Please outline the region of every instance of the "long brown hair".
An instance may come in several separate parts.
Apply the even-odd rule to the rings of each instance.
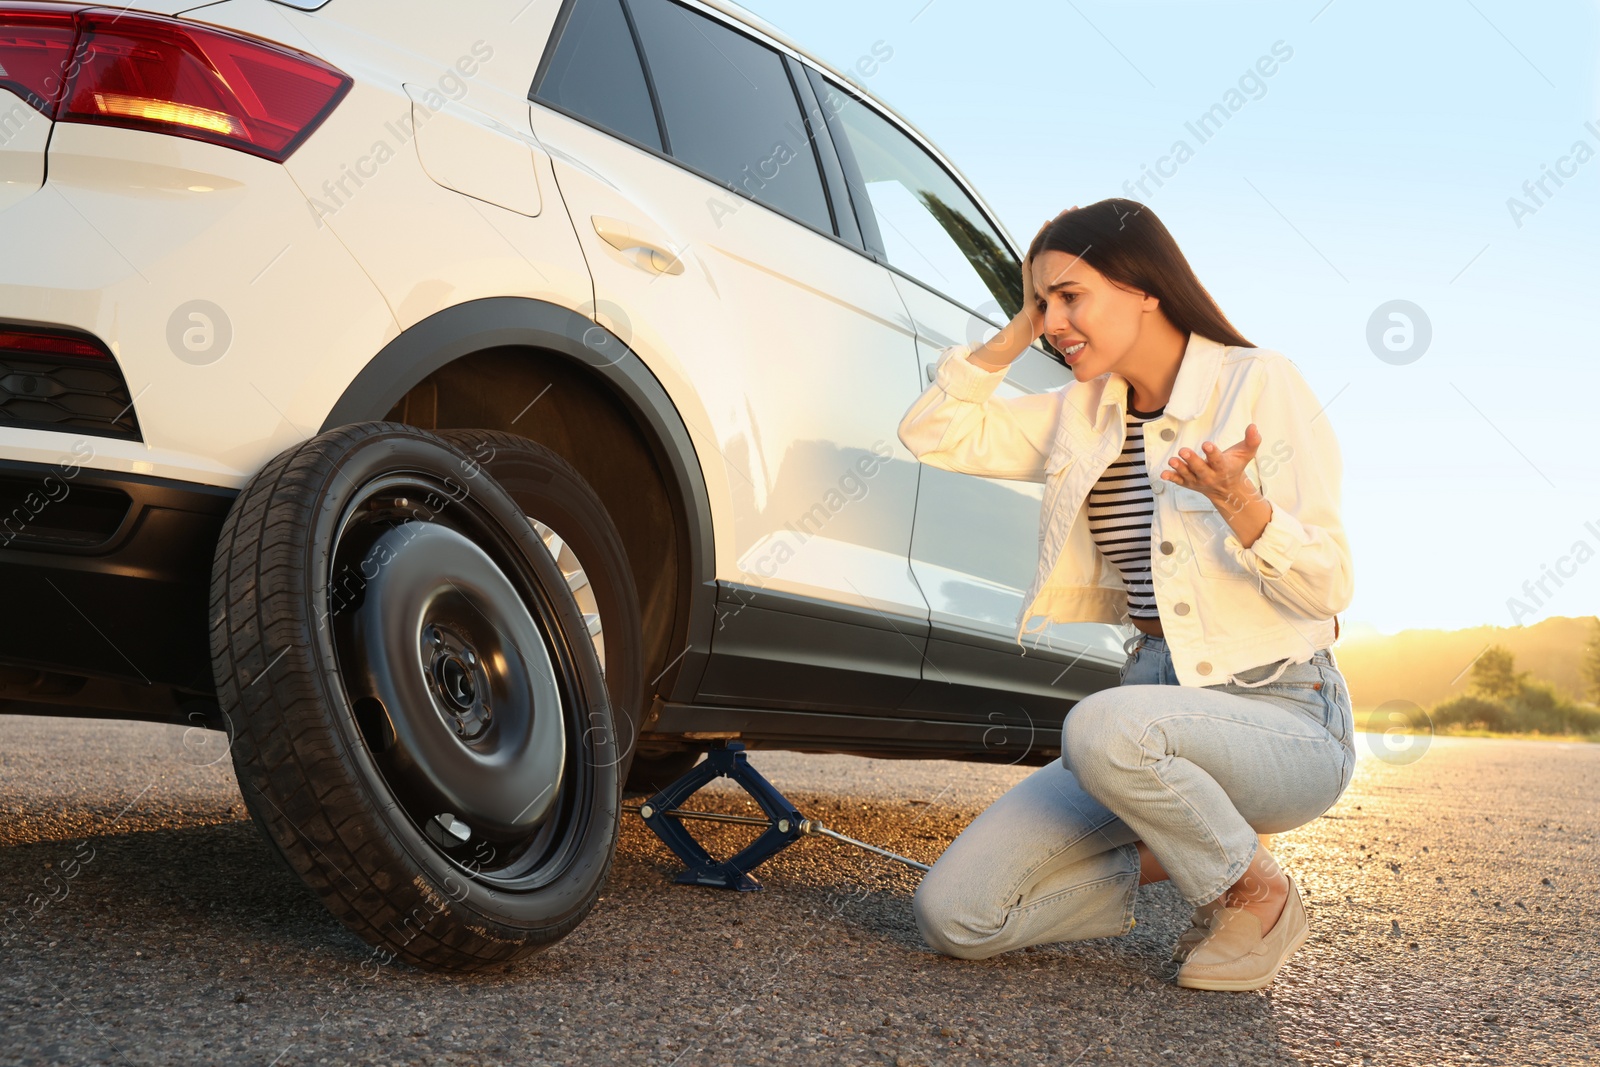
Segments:
[[[1032,258],[1045,251],[1057,251],[1078,257],[1115,284],[1155,295],[1166,318],[1179,330],[1190,331],[1223,344],[1254,348],[1232,325],[1200,281],[1167,228],[1147,205],[1126,198],[1110,198],[1065,212],[1036,236],[1027,253]]]

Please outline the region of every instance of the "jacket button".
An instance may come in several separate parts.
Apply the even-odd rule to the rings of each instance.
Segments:
[[[1168,427],[1162,429],[1160,433],[1161,438],[1166,441],[1174,440],[1175,432],[1172,428]]]
[[[1190,607],[1186,602],[1178,602],[1174,608],[1176,614],[1180,615],[1186,615],[1189,613]]]
[[[1164,539],[1159,546],[1160,551],[1164,554],[1172,554],[1174,550],[1173,542]]]
[[[1197,673],[1201,675],[1209,675],[1212,669],[1211,664],[1207,661],[1202,661],[1197,663],[1195,668]]]

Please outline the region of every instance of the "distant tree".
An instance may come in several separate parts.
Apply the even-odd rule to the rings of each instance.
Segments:
[[[1600,616],[1593,619],[1594,625],[1590,638],[1586,645],[1582,667],[1582,676],[1586,684],[1587,696],[1591,703],[1600,704]]]
[[[1514,670],[1514,658],[1512,653],[1503,646],[1496,644],[1484,651],[1473,664],[1471,685],[1474,692],[1487,699],[1503,701],[1512,699],[1518,695],[1531,672]]]

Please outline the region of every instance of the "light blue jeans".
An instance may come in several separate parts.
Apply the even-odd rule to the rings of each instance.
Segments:
[[[1189,905],[1213,901],[1242,877],[1260,844],[1258,834],[1285,831],[1305,824],[1333,806],[1351,781],[1356,761],[1352,705],[1331,648],[1320,649],[1305,663],[1277,660],[1239,673],[1233,681],[1201,687],[1179,686],[1165,639],[1140,633],[1132,636],[1119,684],[1078,701],[1064,721],[1061,759],[1039,768],[988,807],[956,838],[925,876],[914,897],[914,916],[926,943],[941,953],[975,960],[1035,944],[1124,934],[1131,929],[1141,863],[1134,843],[1144,841]]]

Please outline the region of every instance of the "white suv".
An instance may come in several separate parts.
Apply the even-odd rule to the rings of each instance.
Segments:
[[[1040,485],[962,476],[917,464],[895,432],[947,344],[977,340],[1018,309],[1017,247],[951,164],[909,124],[751,14],[721,0],[146,0],[135,8],[0,0],[0,576],[8,597],[0,645],[0,708],[200,724],[226,730],[246,805],[290,866],[376,949],[433,968],[494,966],[554,941],[588,913],[612,860],[623,782],[653,790],[727,738],[755,747],[1041,763],[1057,755],[1063,716],[1078,698],[1116,682],[1122,632],[1109,625],[1055,626],[1050,647],[1020,654],[1012,629],[1035,562]],[[1014,364],[1002,396],[1065,387],[1071,372],[1041,346]]]

